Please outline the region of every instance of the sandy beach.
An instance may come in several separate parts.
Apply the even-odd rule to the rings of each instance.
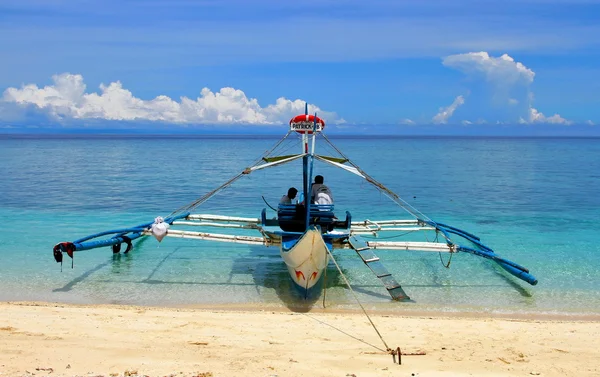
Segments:
[[[195,376],[515,376],[535,375],[546,376],[600,376],[600,320],[587,320],[505,319],[473,316],[467,317],[392,316],[385,314],[371,314],[372,319],[389,348],[401,347],[402,365],[394,364],[392,356],[384,352],[385,346],[363,313],[348,313],[227,310],[212,308],[189,309],[122,306],[88,306],[42,303],[0,303],[0,376],[83,376],[172,375]]]

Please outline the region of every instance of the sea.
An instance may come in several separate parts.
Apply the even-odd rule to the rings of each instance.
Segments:
[[[504,315],[544,315],[587,318],[600,315],[600,138],[477,137],[330,136],[330,141],[358,166],[429,218],[474,233],[499,255],[527,267],[540,281],[534,287],[509,275],[490,260],[464,253],[454,254],[447,269],[448,255],[429,252],[379,251],[375,252],[411,298],[408,302],[391,301],[384,287],[353,251],[336,249],[334,256],[341,269],[330,263],[321,295],[307,302],[295,291],[277,248],[170,238],[161,241],[148,237],[134,243],[134,251],[114,255],[109,247],[78,252],[61,265],[51,255],[55,243],[70,241],[98,232],[150,222],[201,197],[247,168],[278,142],[279,136],[149,135],[0,135],[0,301],[35,301],[84,304],[124,304],[177,307],[207,306],[302,310],[323,309],[358,310],[359,304],[371,311],[406,313],[482,313]],[[275,205],[290,186],[301,187],[301,165],[298,161],[248,174],[198,207],[195,212],[259,218],[262,209]],[[316,163],[314,173],[323,175],[334,196],[337,213],[351,212],[353,220],[410,218],[406,212],[363,179],[342,170]],[[301,153],[298,136],[277,146],[281,154]],[[316,154],[335,155],[333,147],[317,143]]]

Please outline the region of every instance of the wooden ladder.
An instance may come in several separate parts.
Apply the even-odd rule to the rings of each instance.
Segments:
[[[380,261],[379,257],[374,253],[363,238],[357,235],[351,235],[348,240],[349,244],[356,252],[370,269],[381,281],[393,299],[399,301],[410,300],[409,296],[404,291],[400,285],[386,268]]]

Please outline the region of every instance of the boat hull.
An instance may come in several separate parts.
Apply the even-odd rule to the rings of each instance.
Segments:
[[[291,278],[294,283],[306,299],[317,286],[329,262],[329,254],[328,250],[332,247],[325,242],[319,230],[315,228],[311,228],[301,235],[283,237],[281,245],[280,254],[286,265]]]

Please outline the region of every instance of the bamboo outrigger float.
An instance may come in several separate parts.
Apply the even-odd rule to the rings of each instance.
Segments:
[[[476,236],[454,227],[433,221],[408,204],[396,194],[368,175],[332,144],[323,132],[325,122],[315,115],[309,115],[307,107],[304,114],[291,119],[289,132],[255,164],[247,168],[222,185],[188,205],[173,212],[165,218],[158,217],[153,221],[129,228],[101,232],[72,242],[61,242],[54,246],[53,253],[56,261],[62,263],[64,253],[72,258],[75,252],[111,246],[113,253],[120,253],[122,244],[126,245],[125,254],[132,250],[134,240],[152,235],[160,241],[165,237],[173,237],[278,247],[282,258],[296,287],[307,297],[320,287],[323,276],[335,249],[352,249],[382,282],[392,299],[401,301],[410,299],[401,286],[383,265],[373,251],[378,249],[456,253],[464,252],[492,260],[509,273],[534,286],[538,281],[526,268],[499,256]],[[201,204],[242,177],[255,171],[289,163],[301,160],[303,169],[302,197],[309,199],[300,204],[279,204],[276,218],[268,218],[264,208],[259,218],[254,218],[192,213]],[[344,219],[338,219],[334,214],[334,206],[332,202],[325,204],[311,203],[312,193],[313,166],[317,161],[343,169],[364,179],[406,211],[412,218],[395,220],[368,220],[354,221],[347,211]],[[290,155],[270,155],[279,145],[295,132],[301,135],[301,153]],[[323,139],[340,155],[334,157],[315,154],[316,138]],[[405,241],[379,241],[374,239],[382,233],[399,237],[405,237]],[[210,231],[210,229],[227,229],[245,234],[230,234]]]

